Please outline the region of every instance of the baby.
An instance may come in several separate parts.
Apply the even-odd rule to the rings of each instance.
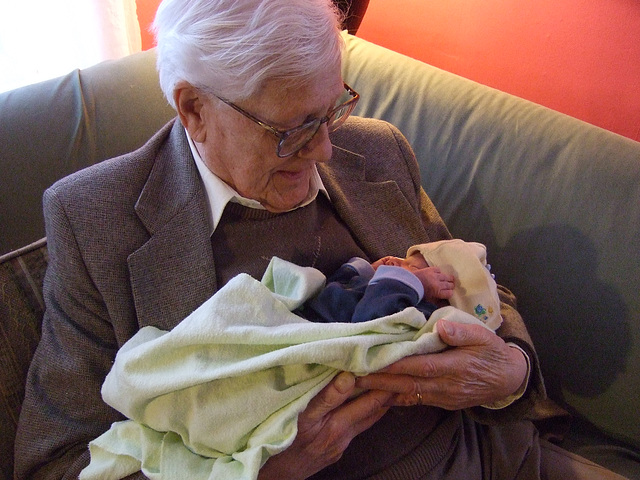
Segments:
[[[390,266],[399,267],[410,272],[416,276],[423,286],[425,299],[430,302],[435,304],[439,303],[443,300],[448,300],[453,295],[455,276],[444,273],[439,267],[433,266],[429,266],[423,255],[417,249],[404,258],[389,256],[384,257],[370,264],[376,272],[380,266]]]
[[[371,263],[359,257],[352,258],[327,279],[325,289],[295,312],[310,320],[320,322],[362,322],[398,312],[409,306],[417,308],[428,318],[437,308],[448,304],[461,309],[479,319],[492,328],[496,328],[501,322],[496,284],[489,272],[489,266],[486,262],[486,249],[482,244],[453,240],[412,246],[404,258],[388,256]]]

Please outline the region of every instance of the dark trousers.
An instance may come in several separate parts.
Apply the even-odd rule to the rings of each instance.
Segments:
[[[463,413],[449,415],[433,430],[429,440],[409,454],[401,461],[384,471],[369,478],[376,480],[538,480],[621,480],[625,478],[602,467],[584,458],[567,451],[539,437],[536,429],[532,423],[527,421],[515,422],[497,426],[486,426],[474,422]],[[433,445],[448,445],[448,448],[434,449]]]

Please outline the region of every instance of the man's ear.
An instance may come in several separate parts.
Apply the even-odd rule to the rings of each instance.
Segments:
[[[181,122],[195,142],[201,143],[205,141],[206,137],[205,118],[203,109],[206,99],[200,91],[188,83],[182,82],[177,85],[173,94],[177,112]]]

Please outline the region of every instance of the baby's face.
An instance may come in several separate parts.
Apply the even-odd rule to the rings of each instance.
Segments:
[[[403,264],[401,266],[406,269],[411,270],[418,270],[426,268],[429,266],[422,254],[418,252],[414,252],[414,253],[403,260]]]
[[[373,268],[376,269],[381,265],[398,266],[410,271],[415,271],[429,267],[424,258],[419,252],[415,252],[415,253],[406,258],[402,258],[391,256],[384,257],[377,261],[372,263]]]

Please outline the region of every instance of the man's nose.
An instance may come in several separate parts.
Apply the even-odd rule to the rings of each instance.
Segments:
[[[326,162],[331,159],[333,147],[330,140],[328,129],[326,123],[323,123],[307,145],[298,152],[298,154],[301,158],[312,159],[316,162]]]

